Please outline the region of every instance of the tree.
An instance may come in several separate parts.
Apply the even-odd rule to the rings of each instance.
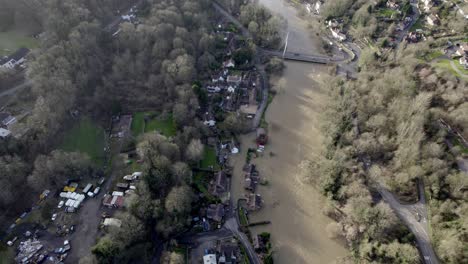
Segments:
[[[4,207],[11,204],[13,202],[21,195],[25,180],[28,173],[30,169],[28,165],[20,158],[16,156],[5,155],[0,157],[0,184],[4,189],[0,194],[0,207]]]
[[[188,146],[186,151],[186,155],[187,159],[193,162],[197,162],[201,160],[202,160],[204,153],[204,146],[201,141],[200,139],[192,139],[192,140]]]
[[[183,215],[189,213],[191,209],[192,196],[193,196],[192,192],[189,186],[185,185],[175,187],[171,190],[166,198],[165,205],[166,210],[170,213],[174,213]]]
[[[192,180],[192,172],[190,168],[186,163],[182,162],[177,162],[172,165],[172,173],[174,177],[177,184],[181,184],[185,183],[187,184],[191,184]]]
[[[163,264],[181,264],[185,263],[183,256],[183,255],[176,252],[172,252],[164,251],[161,257],[160,263]]]
[[[39,190],[52,186],[55,187],[61,187],[66,180],[78,180],[92,173],[93,169],[91,162],[88,156],[77,152],[65,152],[61,150],[53,150],[48,156],[42,155],[37,157],[34,163],[34,169],[32,173],[28,178],[28,182],[34,189]]]
[[[119,248],[114,240],[107,236],[101,238],[97,244],[92,248],[92,252],[96,257],[101,264],[109,264],[114,263],[114,257],[118,254],[120,249]]]

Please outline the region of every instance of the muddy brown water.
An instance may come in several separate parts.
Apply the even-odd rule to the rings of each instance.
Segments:
[[[323,139],[320,130],[319,115],[323,110],[327,99],[326,92],[322,90],[316,80],[322,78],[326,79],[327,69],[323,66],[293,62],[286,62],[286,68],[282,76],[271,80],[272,87],[276,90],[277,94],[266,112],[266,119],[269,124],[269,140],[264,156],[252,160],[259,169],[260,175],[268,180],[269,184],[265,186],[259,186],[258,191],[265,201],[264,207],[261,211],[250,214],[251,222],[267,220],[271,221],[272,225],[252,228],[253,233],[267,231],[271,233],[274,251],[274,257],[275,263],[285,264],[300,263],[333,263],[336,258],[346,256],[348,252],[343,244],[327,237],[326,226],[331,220],[322,214],[323,199],[318,191],[310,184],[305,182],[301,177],[299,166],[303,160],[314,159],[319,155],[323,147],[321,143]],[[270,8],[274,12],[278,12],[287,19],[290,33],[289,40],[289,51],[319,54],[319,41],[310,34],[304,22],[298,18],[295,10],[280,0],[260,0],[260,3]],[[242,167],[245,161],[247,148],[255,146],[255,134],[241,136],[241,153],[233,157],[234,173],[232,188],[232,194],[235,199],[243,196],[244,192],[242,185],[243,180]],[[271,151],[274,155],[270,156]]]

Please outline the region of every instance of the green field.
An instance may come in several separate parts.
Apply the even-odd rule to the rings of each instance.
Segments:
[[[88,154],[91,159],[98,165],[104,165],[105,159],[104,151],[105,143],[105,134],[103,128],[94,123],[91,119],[84,117],[77,123],[68,131],[60,148],[66,151],[77,151],[82,152]]]
[[[459,77],[463,77],[465,76],[461,76],[452,66],[449,59],[444,59],[436,62],[435,65],[436,67],[447,71],[453,74],[454,76]],[[468,75],[468,70],[466,70],[459,64],[458,60],[454,59],[453,61],[455,65],[459,70],[467,75]]]
[[[8,31],[4,32],[0,32],[0,56],[6,56],[11,54],[21,47],[25,47],[31,49],[33,49],[39,46],[38,41],[31,36],[27,36],[26,34],[20,32],[14,31]]]
[[[392,17],[392,15],[398,13],[396,12],[398,11],[394,10],[388,8],[383,9],[379,10],[379,14],[385,17],[389,17],[388,18]]]
[[[139,112],[134,114],[131,126],[131,129],[134,136],[137,136],[143,133],[154,131],[157,131],[163,135],[169,137],[176,136],[176,128],[171,115],[164,119],[157,117],[151,118],[145,125],[145,116],[154,116],[156,113],[148,112]]]
[[[213,167],[214,170],[218,170],[219,169],[219,165],[217,162],[216,152],[214,148],[205,146],[204,152],[204,156],[200,163],[200,168],[205,169],[207,169]]]

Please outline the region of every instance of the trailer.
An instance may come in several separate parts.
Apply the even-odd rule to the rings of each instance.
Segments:
[[[115,191],[112,193],[112,196],[124,196],[124,193],[123,192]]]
[[[90,183],[89,182],[83,190],[83,192],[84,194],[88,193],[93,186],[94,185]]]

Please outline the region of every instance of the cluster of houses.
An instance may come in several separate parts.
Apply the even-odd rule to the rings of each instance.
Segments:
[[[0,68],[13,69],[17,66],[22,67],[24,68],[23,64],[26,60],[26,58],[27,54],[31,51],[28,49],[23,47],[19,49],[9,56],[0,59]]]
[[[212,77],[210,81],[204,85],[209,97],[213,98],[216,94],[221,96],[222,99],[219,105],[222,110],[226,112],[238,112],[249,118],[253,118],[257,112],[258,106],[257,96],[260,92],[260,87],[257,86],[259,75],[254,71],[234,71],[235,63],[231,57],[223,63],[223,67],[216,73]],[[214,116],[209,109],[203,119],[206,125],[211,126],[215,126]]]
[[[214,248],[206,249],[203,258],[203,264],[233,264],[240,263],[241,259],[241,252],[237,241],[232,238],[229,238],[216,241],[216,245]]]
[[[124,182],[120,182],[116,183],[115,188],[111,194],[105,194],[103,198],[102,204],[109,208],[120,208],[124,206],[125,196],[130,195],[134,193],[136,189],[134,182],[140,179],[142,175],[142,172],[135,172],[130,175],[123,176]]]
[[[263,201],[260,194],[256,194],[258,184],[260,183],[260,178],[259,173],[256,169],[256,166],[253,164],[246,164],[243,169],[244,173],[244,188],[247,192],[246,196],[247,200],[247,209],[250,211],[255,211],[261,209],[263,205]]]
[[[219,23],[216,29],[216,33],[221,40],[226,44],[221,54],[224,59],[220,68],[214,71],[210,78],[203,83],[203,88],[206,92],[209,99],[208,106],[204,109],[202,119],[205,125],[212,127],[216,126],[215,114],[215,109],[219,109],[225,113],[232,112],[237,113],[251,119],[256,115],[259,105],[260,96],[261,92],[259,82],[259,75],[254,67],[247,70],[240,69],[233,57],[233,53],[237,50],[243,47],[244,43],[235,38],[235,34],[227,30],[228,26],[223,23]]]

